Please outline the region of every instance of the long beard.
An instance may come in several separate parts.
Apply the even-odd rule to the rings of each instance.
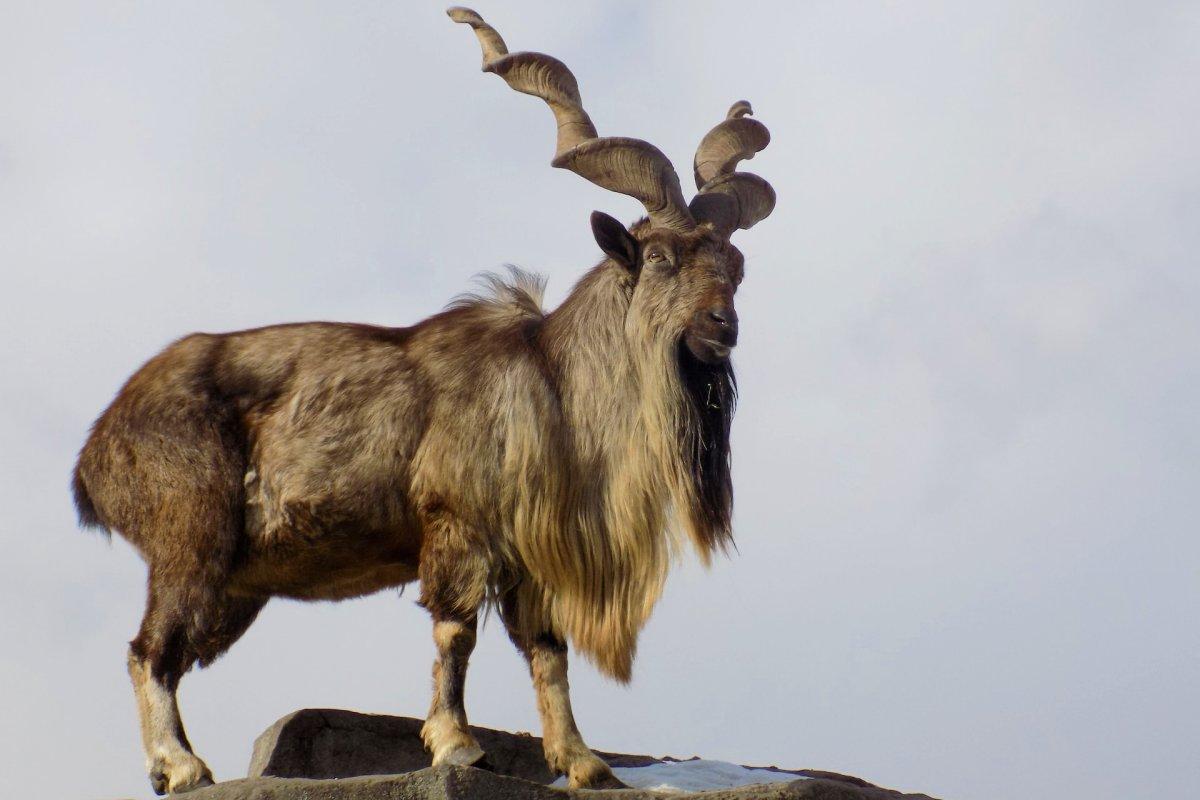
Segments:
[[[730,428],[736,405],[737,391],[735,376],[728,361],[715,365],[702,362],[681,342],[678,346],[677,360],[681,382],[688,402],[688,424],[683,443],[683,455],[694,486],[694,507],[689,510],[695,533],[709,549],[725,549],[732,541],[731,517],[732,511],[732,490],[730,452]]]

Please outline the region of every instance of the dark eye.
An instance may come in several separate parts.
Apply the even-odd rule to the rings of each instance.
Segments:
[[[645,258],[646,261],[651,262],[663,262],[667,260],[667,255],[660,249],[654,248],[647,251]]]

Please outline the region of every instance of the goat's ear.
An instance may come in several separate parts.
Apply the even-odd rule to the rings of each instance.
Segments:
[[[596,242],[607,256],[620,263],[630,270],[636,269],[638,262],[638,248],[637,241],[620,222],[608,214],[595,210],[591,215],[590,222]]]

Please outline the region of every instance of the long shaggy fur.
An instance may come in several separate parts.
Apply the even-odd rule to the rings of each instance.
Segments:
[[[93,528],[102,527],[102,522],[89,496],[78,467],[73,471],[71,484],[72,496],[80,526]]]
[[[211,783],[211,773],[188,744],[175,696],[183,672],[216,659],[242,635],[271,597],[334,601],[420,581],[420,603],[434,617],[434,699],[421,736],[435,763],[475,764],[484,754],[468,730],[462,688],[480,610],[493,604],[530,666],[543,722],[547,763],[580,789],[620,784],[578,734],[570,708],[565,638],[618,681],[629,681],[639,633],[659,598],[671,559],[689,541],[705,562],[732,543],[729,431],[737,389],[727,361],[739,333],[733,299],[744,262],[728,236],[769,214],[775,196],[764,180],[731,170],[766,145],[769,136],[740,101],[701,144],[695,162],[700,193],[689,207],[670,163],[649,143],[618,137],[598,139],[565,65],[540,53],[508,53],[498,33],[469,9],[453,8],[449,15],[477,31],[486,64],[515,89],[547,100],[560,124],[557,165],[643,202],[649,215],[629,229],[605,213],[593,212],[590,227],[606,259],[584,276],[557,310],[542,309],[543,280],[519,270],[479,278],[483,291],[458,297],[441,313],[404,328],[316,322],[183,337],[137,370],[96,422],[81,452],[71,484],[81,524],[119,533],[148,563],[146,612],[128,651],[149,775],[157,793],[185,791]]]
[[[692,517],[690,521],[694,535],[705,539],[705,545],[697,548],[703,556],[713,549],[724,550],[732,543],[731,517],[733,500],[729,441],[732,419],[736,408],[737,392],[736,379],[728,363],[713,365],[700,362],[681,345],[678,349],[681,379],[689,406],[689,423],[681,433],[680,438],[690,469],[695,495],[686,507]]]
[[[421,579],[423,603],[436,617],[472,614],[483,602],[505,598],[520,630],[564,634],[608,675],[628,681],[639,632],[660,595],[673,551],[689,540],[704,560],[730,543],[729,425],[736,397],[729,365],[706,365],[680,343],[693,306],[704,304],[707,284],[669,291],[608,260],[586,275],[559,309],[547,314],[541,308],[543,281],[513,268],[508,278],[485,276],[486,294],[458,298],[443,312],[409,329],[318,323],[277,326],[222,335],[196,334],[175,343],[134,375],[99,421],[82,451],[73,485],[81,520],[115,530],[138,547],[156,576],[197,587],[184,634],[203,641],[205,619],[220,620],[233,598],[339,599]]]

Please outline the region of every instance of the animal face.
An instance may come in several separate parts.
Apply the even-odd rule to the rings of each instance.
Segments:
[[[631,271],[636,280],[630,310],[631,322],[656,339],[666,338],[684,344],[695,358],[707,364],[721,364],[727,361],[738,338],[739,321],[733,298],[744,273],[744,259],[739,250],[710,226],[702,224],[690,231],[682,232],[638,224],[631,233],[609,216],[596,212],[592,221],[597,241],[608,255]]]
[[[641,265],[633,305],[649,316],[648,322],[680,340],[696,358],[708,364],[719,364],[726,361],[737,342],[739,322],[733,298],[743,277],[744,259],[738,249],[704,225],[694,232],[685,234],[652,228],[639,243]]]

